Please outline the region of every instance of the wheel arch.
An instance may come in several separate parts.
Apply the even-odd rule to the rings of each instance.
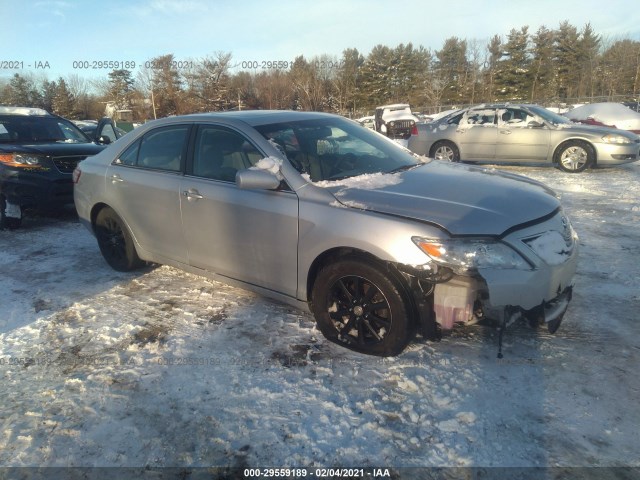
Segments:
[[[90,218],[92,230],[95,232],[96,219],[100,211],[105,208],[113,208],[108,205],[108,204],[101,202],[99,202],[92,207],[90,213]]]
[[[412,311],[414,318],[417,313],[414,299],[408,281],[393,262],[383,260],[367,251],[351,247],[336,247],[325,251],[316,257],[309,268],[307,276],[306,289],[306,298],[309,303],[313,302],[312,294],[316,279],[321,269],[326,266],[337,262],[343,259],[358,259],[371,264],[383,271],[388,273],[392,278],[400,287],[411,305]]]

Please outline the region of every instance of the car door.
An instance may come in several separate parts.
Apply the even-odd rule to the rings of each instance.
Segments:
[[[496,160],[505,161],[515,161],[538,162],[544,161],[548,158],[550,138],[550,130],[540,119],[536,119],[533,115],[518,107],[508,107],[498,110],[498,141],[496,149]],[[536,120],[535,124],[529,123]]]
[[[191,125],[172,125],[151,130],[124,151],[108,169],[106,180],[107,188],[110,192],[110,204],[125,221],[141,246],[155,255],[185,263],[188,259],[186,245],[181,225],[180,192],[182,174],[185,163],[187,143]]]
[[[92,139],[95,143],[104,144],[109,144],[115,141],[122,136],[118,132],[112,119],[108,117],[104,117],[99,121]]]
[[[455,133],[457,142],[460,149],[460,155],[462,160],[493,160],[495,157],[497,138],[497,127],[495,123],[495,109],[491,108],[483,108],[479,109],[470,109],[465,113],[459,123]]]
[[[292,296],[296,296],[297,272],[298,216],[298,199],[296,194],[288,189],[276,191],[239,189],[235,183],[235,172],[249,167],[264,156],[246,136],[236,130],[220,125],[204,124],[199,126],[195,135],[192,155],[184,178],[181,184],[181,196],[182,220],[189,252],[189,263],[193,266]]]

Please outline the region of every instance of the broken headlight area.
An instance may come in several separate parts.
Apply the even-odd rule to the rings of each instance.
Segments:
[[[455,273],[461,275],[469,275],[481,268],[531,270],[532,266],[524,257],[508,245],[498,240],[474,238],[470,239],[465,238],[439,239],[432,239],[420,237],[413,237],[412,240],[432,262],[450,269]]]

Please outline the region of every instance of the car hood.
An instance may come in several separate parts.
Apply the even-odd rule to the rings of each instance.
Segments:
[[[437,161],[432,162],[401,173],[380,175],[376,181],[360,182],[356,178],[324,186],[345,206],[364,209],[386,214],[395,215],[437,225],[453,235],[476,235],[497,236],[516,226],[536,221],[559,209],[560,204],[554,192],[543,184],[527,178],[495,170]]]
[[[611,127],[592,125],[577,123],[571,124],[562,124],[554,127],[557,129],[563,131],[567,131],[571,133],[598,135],[614,134],[623,136],[633,141],[638,140],[638,136],[632,132]]]
[[[51,156],[88,156],[97,154],[105,148],[105,146],[92,143],[62,143],[55,142],[51,143],[19,144],[0,144],[0,152],[13,153],[24,153],[39,154]]]

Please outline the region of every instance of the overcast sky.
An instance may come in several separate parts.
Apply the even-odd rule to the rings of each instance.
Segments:
[[[101,74],[105,76],[110,70],[82,70],[73,68],[73,61],[134,61],[138,65],[155,56],[171,53],[179,60],[200,58],[218,51],[232,52],[234,62],[290,61],[302,53],[306,58],[325,53],[340,57],[344,48],[356,48],[365,56],[377,43],[392,47],[408,42],[434,50],[440,49],[445,39],[454,36],[469,40],[478,40],[483,45],[495,34],[506,36],[511,29],[528,25],[533,33],[543,24],[553,30],[565,19],[580,29],[589,21],[597,33],[608,39],[627,38],[640,41],[640,7],[634,0],[461,0],[449,1],[329,0],[325,1],[261,0],[104,0],[100,2],[65,0],[0,0],[2,23],[0,30],[0,61],[20,61],[23,70],[0,70],[0,78],[7,78],[16,73],[45,72],[50,79],[75,73],[90,77]],[[49,69],[34,69],[48,61]]]

